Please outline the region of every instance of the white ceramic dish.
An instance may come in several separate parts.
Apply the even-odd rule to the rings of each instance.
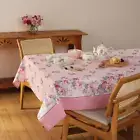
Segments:
[[[72,65],[74,63],[74,59],[70,57],[61,55],[56,56],[58,55],[47,55],[46,58],[48,62],[51,62],[55,64],[62,65]]]
[[[69,57],[77,59],[81,58],[82,52],[81,50],[75,49],[71,49],[73,50],[68,50],[68,55]]]

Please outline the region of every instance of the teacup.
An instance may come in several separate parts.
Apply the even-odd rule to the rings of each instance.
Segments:
[[[94,57],[93,53],[83,53],[82,55],[82,59],[86,61],[91,61],[95,59],[95,55]]]

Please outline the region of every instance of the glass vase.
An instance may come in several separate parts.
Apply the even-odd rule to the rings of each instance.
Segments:
[[[36,26],[30,26],[29,31],[30,33],[35,34],[38,32],[38,27]]]

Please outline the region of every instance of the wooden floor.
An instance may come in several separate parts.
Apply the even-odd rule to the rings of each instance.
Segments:
[[[57,127],[52,130],[49,132],[46,131],[41,125],[37,119],[37,114],[38,110],[37,109],[27,110],[20,110],[19,107],[19,94],[17,93],[0,93],[0,140],[60,140],[61,132],[62,127]],[[25,107],[39,107],[40,104],[33,94],[29,93],[27,93],[25,97]],[[93,140],[93,138],[92,137],[80,134],[81,135],[69,136],[68,140]],[[140,136],[138,139],[138,130],[136,133],[137,137],[136,136],[135,140],[140,140]],[[121,138],[118,140],[122,140]]]

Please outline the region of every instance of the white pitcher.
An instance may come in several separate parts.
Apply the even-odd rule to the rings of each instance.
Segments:
[[[97,47],[97,50],[94,46],[93,49],[93,54],[99,57],[102,56],[100,57],[107,55],[108,49],[109,48],[105,47],[103,43]]]

